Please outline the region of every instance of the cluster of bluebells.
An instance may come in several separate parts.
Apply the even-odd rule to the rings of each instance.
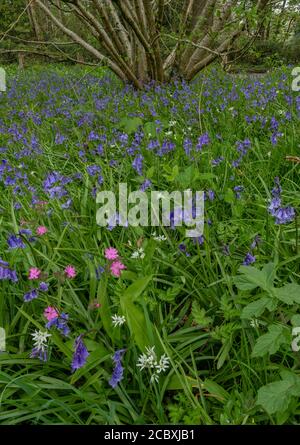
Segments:
[[[290,206],[283,207],[282,204],[281,194],[282,190],[279,179],[277,176],[274,181],[276,186],[272,190],[271,195],[272,193],[272,198],[269,204],[268,209],[269,213],[275,218],[275,224],[286,224],[292,222],[295,218],[295,209]]]
[[[74,345],[74,352],[72,361],[71,366],[73,372],[78,369],[84,366],[89,355],[88,351],[83,341],[83,336],[81,333],[76,339]]]
[[[19,281],[18,280],[17,274],[15,270],[11,269],[8,262],[4,261],[0,258],[0,280],[9,280],[15,283]]]
[[[112,358],[113,361],[115,366],[110,380],[109,381],[110,387],[114,388],[120,383],[123,378],[124,369],[122,365],[122,359],[126,350],[127,349],[120,349],[115,352]]]
[[[237,148],[236,149],[239,154],[239,156],[236,160],[232,161],[232,166],[236,168],[237,167],[239,167],[243,159],[247,154],[249,150],[251,147],[251,141],[248,139],[243,140],[245,141],[238,141],[236,145],[237,145]]]

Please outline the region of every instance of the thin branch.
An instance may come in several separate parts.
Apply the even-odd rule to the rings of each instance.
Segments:
[[[110,59],[106,56],[101,53],[95,48],[83,39],[77,34],[62,24],[52,13],[44,3],[40,0],[35,0],[39,6],[47,15],[52,21],[63,33],[67,35],[75,42],[76,42],[89,52],[95,57],[99,60],[108,64],[108,65],[121,79],[126,80],[124,75],[120,68]]]

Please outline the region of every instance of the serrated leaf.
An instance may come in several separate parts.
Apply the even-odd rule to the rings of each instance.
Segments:
[[[269,414],[273,414],[277,412],[284,412],[288,407],[292,397],[300,397],[300,378],[292,372],[288,371],[283,371],[280,373],[282,380],[280,381],[270,383],[260,388],[258,392],[257,404],[262,406]]]
[[[291,394],[288,392],[291,386],[290,382],[286,381],[280,381],[271,383],[264,386],[259,389],[258,392],[257,404],[262,406],[269,414],[273,414],[277,412],[285,411],[288,407],[291,399]]]
[[[274,289],[274,293],[276,297],[277,298],[281,301],[285,303],[290,305],[295,303],[300,304],[300,286],[296,283],[290,283],[283,286],[284,287]]]
[[[129,134],[134,133],[138,130],[139,126],[143,126],[143,122],[141,118],[137,117],[129,118],[125,117],[123,118],[122,118],[120,122],[120,126]]]
[[[240,266],[239,270],[240,274],[234,278],[234,282],[238,289],[243,290],[252,290],[259,287],[269,292],[273,290],[274,270],[274,263],[268,263],[261,271],[255,267],[249,266]]]
[[[266,297],[264,297],[251,303],[244,307],[241,314],[241,318],[246,319],[250,319],[253,317],[257,317],[261,315],[267,307],[270,302],[270,298]]]
[[[268,353],[273,354],[277,352],[282,344],[287,343],[287,339],[284,334],[284,327],[277,324],[273,324],[268,327],[269,332],[263,335],[258,338],[252,352],[252,357],[259,357],[264,355]]]
[[[195,301],[194,301],[192,305],[192,315],[193,319],[199,326],[203,327],[207,327],[212,322],[212,318],[206,316],[206,312],[204,308],[200,308],[199,304]]]
[[[178,284],[175,283],[173,287],[169,287],[166,291],[161,291],[161,290],[158,292],[158,296],[161,300],[169,302],[173,302],[176,298],[176,297],[180,292],[182,288],[182,286]]]
[[[188,167],[182,172],[177,176],[177,180],[180,185],[181,186],[185,189],[190,188],[196,179],[198,179],[199,175],[198,169],[197,171],[194,166],[193,167],[192,165]]]

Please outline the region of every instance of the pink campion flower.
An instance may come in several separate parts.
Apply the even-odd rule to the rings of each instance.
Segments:
[[[65,275],[66,273],[67,278],[74,278],[76,275],[76,270],[74,266],[69,265],[64,269]]]
[[[105,249],[105,258],[109,260],[116,260],[119,256],[118,250],[112,247],[110,247]]]
[[[29,275],[28,279],[31,280],[39,279],[41,272],[38,268],[33,267],[29,269]]]
[[[48,232],[48,231],[47,227],[43,226],[39,226],[37,229],[37,235],[41,236]]]
[[[53,307],[50,306],[46,308],[44,312],[44,317],[49,321],[53,319],[58,317],[59,314],[58,313]]]
[[[114,261],[110,266],[111,274],[116,277],[120,277],[121,273],[122,270],[126,269],[126,267],[122,262],[118,261]]]

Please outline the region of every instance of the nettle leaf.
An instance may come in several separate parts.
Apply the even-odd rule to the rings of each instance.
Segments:
[[[261,405],[269,414],[273,414],[279,412],[283,412],[287,410],[293,396],[298,397],[300,396],[300,377],[288,371],[281,372],[282,381],[272,382],[260,388],[258,391],[257,405]]]
[[[274,289],[274,293],[276,297],[277,298],[281,301],[287,304],[293,304],[295,303],[300,304],[300,286],[296,283],[290,283],[283,286],[284,287]]]
[[[234,283],[238,289],[243,290],[252,290],[259,287],[267,291],[273,291],[273,284],[275,273],[275,267],[274,263],[269,263],[264,266],[262,270],[256,268],[251,266],[240,266],[239,271],[241,275],[234,277]]]
[[[182,172],[177,176],[177,180],[180,185],[181,186],[185,189],[192,186],[191,185],[199,178],[199,173],[193,165],[189,166]]]
[[[268,327],[269,332],[259,337],[253,349],[252,357],[259,357],[263,356],[268,353],[273,354],[277,352],[282,344],[288,344],[288,339],[285,333],[286,329],[282,325],[274,324]]]
[[[170,182],[174,182],[177,178],[179,173],[179,169],[178,165],[175,165],[171,171],[170,174],[165,174],[163,175],[166,180]]]
[[[182,290],[182,285],[176,283],[171,287],[170,287],[165,291],[159,290],[158,292],[158,296],[161,300],[169,302],[174,302],[177,296]]]
[[[250,319],[253,317],[257,317],[261,315],[267,307],[270,311],[270,308],[275,309],[270,305],[273,305],[273,301],[269,297],[265,296],[251,303],[244,307],[241,314],[241,318],[246,319]],[[276,302],[275,305],[276,307]]]
[[[201,308],[200,307],[199,305],[195,300],[192,305],[192,315],[193,319],[196,323],[202,327],[206,327],[210,325],[212,322],[212,318],[206,316],[206,312],[205,309]]]
[[[143,122],[141,118],[137,117],[129,118],[125,117],[123,118],[122,118],[120,122],[120,126],[129,134],[134,133],[138,130],[139,127],[143,125]]]

